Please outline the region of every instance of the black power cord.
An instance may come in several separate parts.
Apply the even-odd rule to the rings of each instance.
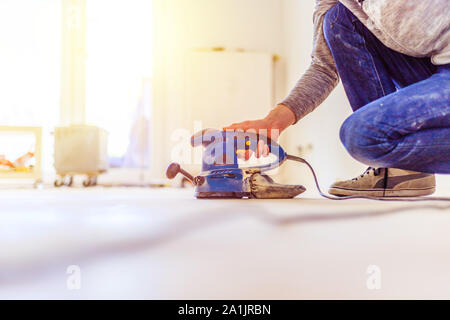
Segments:
[[[332,200],[338,200],[361,199],[365,199],[381,201],[402,202],[408,202],[431,201],[450,201],[450,197],[420,197],[406,198],[402,197],[392,198],[383,197],[363,196],[358,195],[352,196],[342,196],[344,197],[331,196],[322,192],[321,188],[320,188],[316,174],[313,168],[309,163],[309,162],[302,158],[297,156],[287,155],[287,159],[290,160],[302,163],[308,166],[312,174],[319,194],[323,197]]]

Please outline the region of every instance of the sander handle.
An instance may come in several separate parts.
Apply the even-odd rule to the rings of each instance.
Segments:
[[[206,148],[205,152],[211,153],[207,156],[212,156],[212,152],[214,152],[214,157],[218,160],[224,158],[234,163],[223,163],[221,164],[237,165],[237,161],[235,156],[236,150],[249,150],[256,152],[258,142],[262,140],[269,148],[269,152],[277,157],[277,160],[269,164],[253,167],[249,167],[263,171],[271,170],[281,165],[286,159],[286,153],[278,143],[270,138],[264,135],[249,131],[245,132],[241,131],[221,131],[214,129],[205,129],[191,136],[191,144],[193,148],[201,145]],[[225,146],[224,148],[215,146],[219,143]]]

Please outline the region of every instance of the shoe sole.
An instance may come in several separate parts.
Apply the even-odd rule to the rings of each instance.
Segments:
[[[434,187],[425,188],[417,189],[388,189],[384,190],[374,189],[363,190],[357,189],[350,189],[335,187],[329,189],[329,193],[336,196],[361,196],[384,197],[412,197],[425,196],[430,195],[434,193],[436,188]]]

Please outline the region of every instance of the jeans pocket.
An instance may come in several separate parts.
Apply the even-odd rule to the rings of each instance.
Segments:
[[[332,16],[330,20],[333,23],[331,24],[336,24],[338,19],[340,15],[340,6],[342,5],[339,1],[331,10],[333,11],[331,12]]]
[[[353,15],[353,13],[346,7],[341,3],[339,2],[332,8],[331,8],[329,13],[330,24],[333,25],[337,24],[351,31],[355,32],[356,30],[355,24],[360,23],[357,17]]]

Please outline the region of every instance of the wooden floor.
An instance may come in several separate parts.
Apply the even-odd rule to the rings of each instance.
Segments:
[[[450,299],[450,203],[386,203],[355,200],[335,202],[327,200],[301,198],[292,200],[194,200],[191,190],[162,189],[98,188],[91,189],[0,190],[0,298],[43,298],[76,299],[80,298],[211,299],[298,299],[445,298]],[[81,271],[81,290],[68,290],[66,269],[72,265],[79,266]],[[381,287],[378,291],[367,285],[376,275]]]

